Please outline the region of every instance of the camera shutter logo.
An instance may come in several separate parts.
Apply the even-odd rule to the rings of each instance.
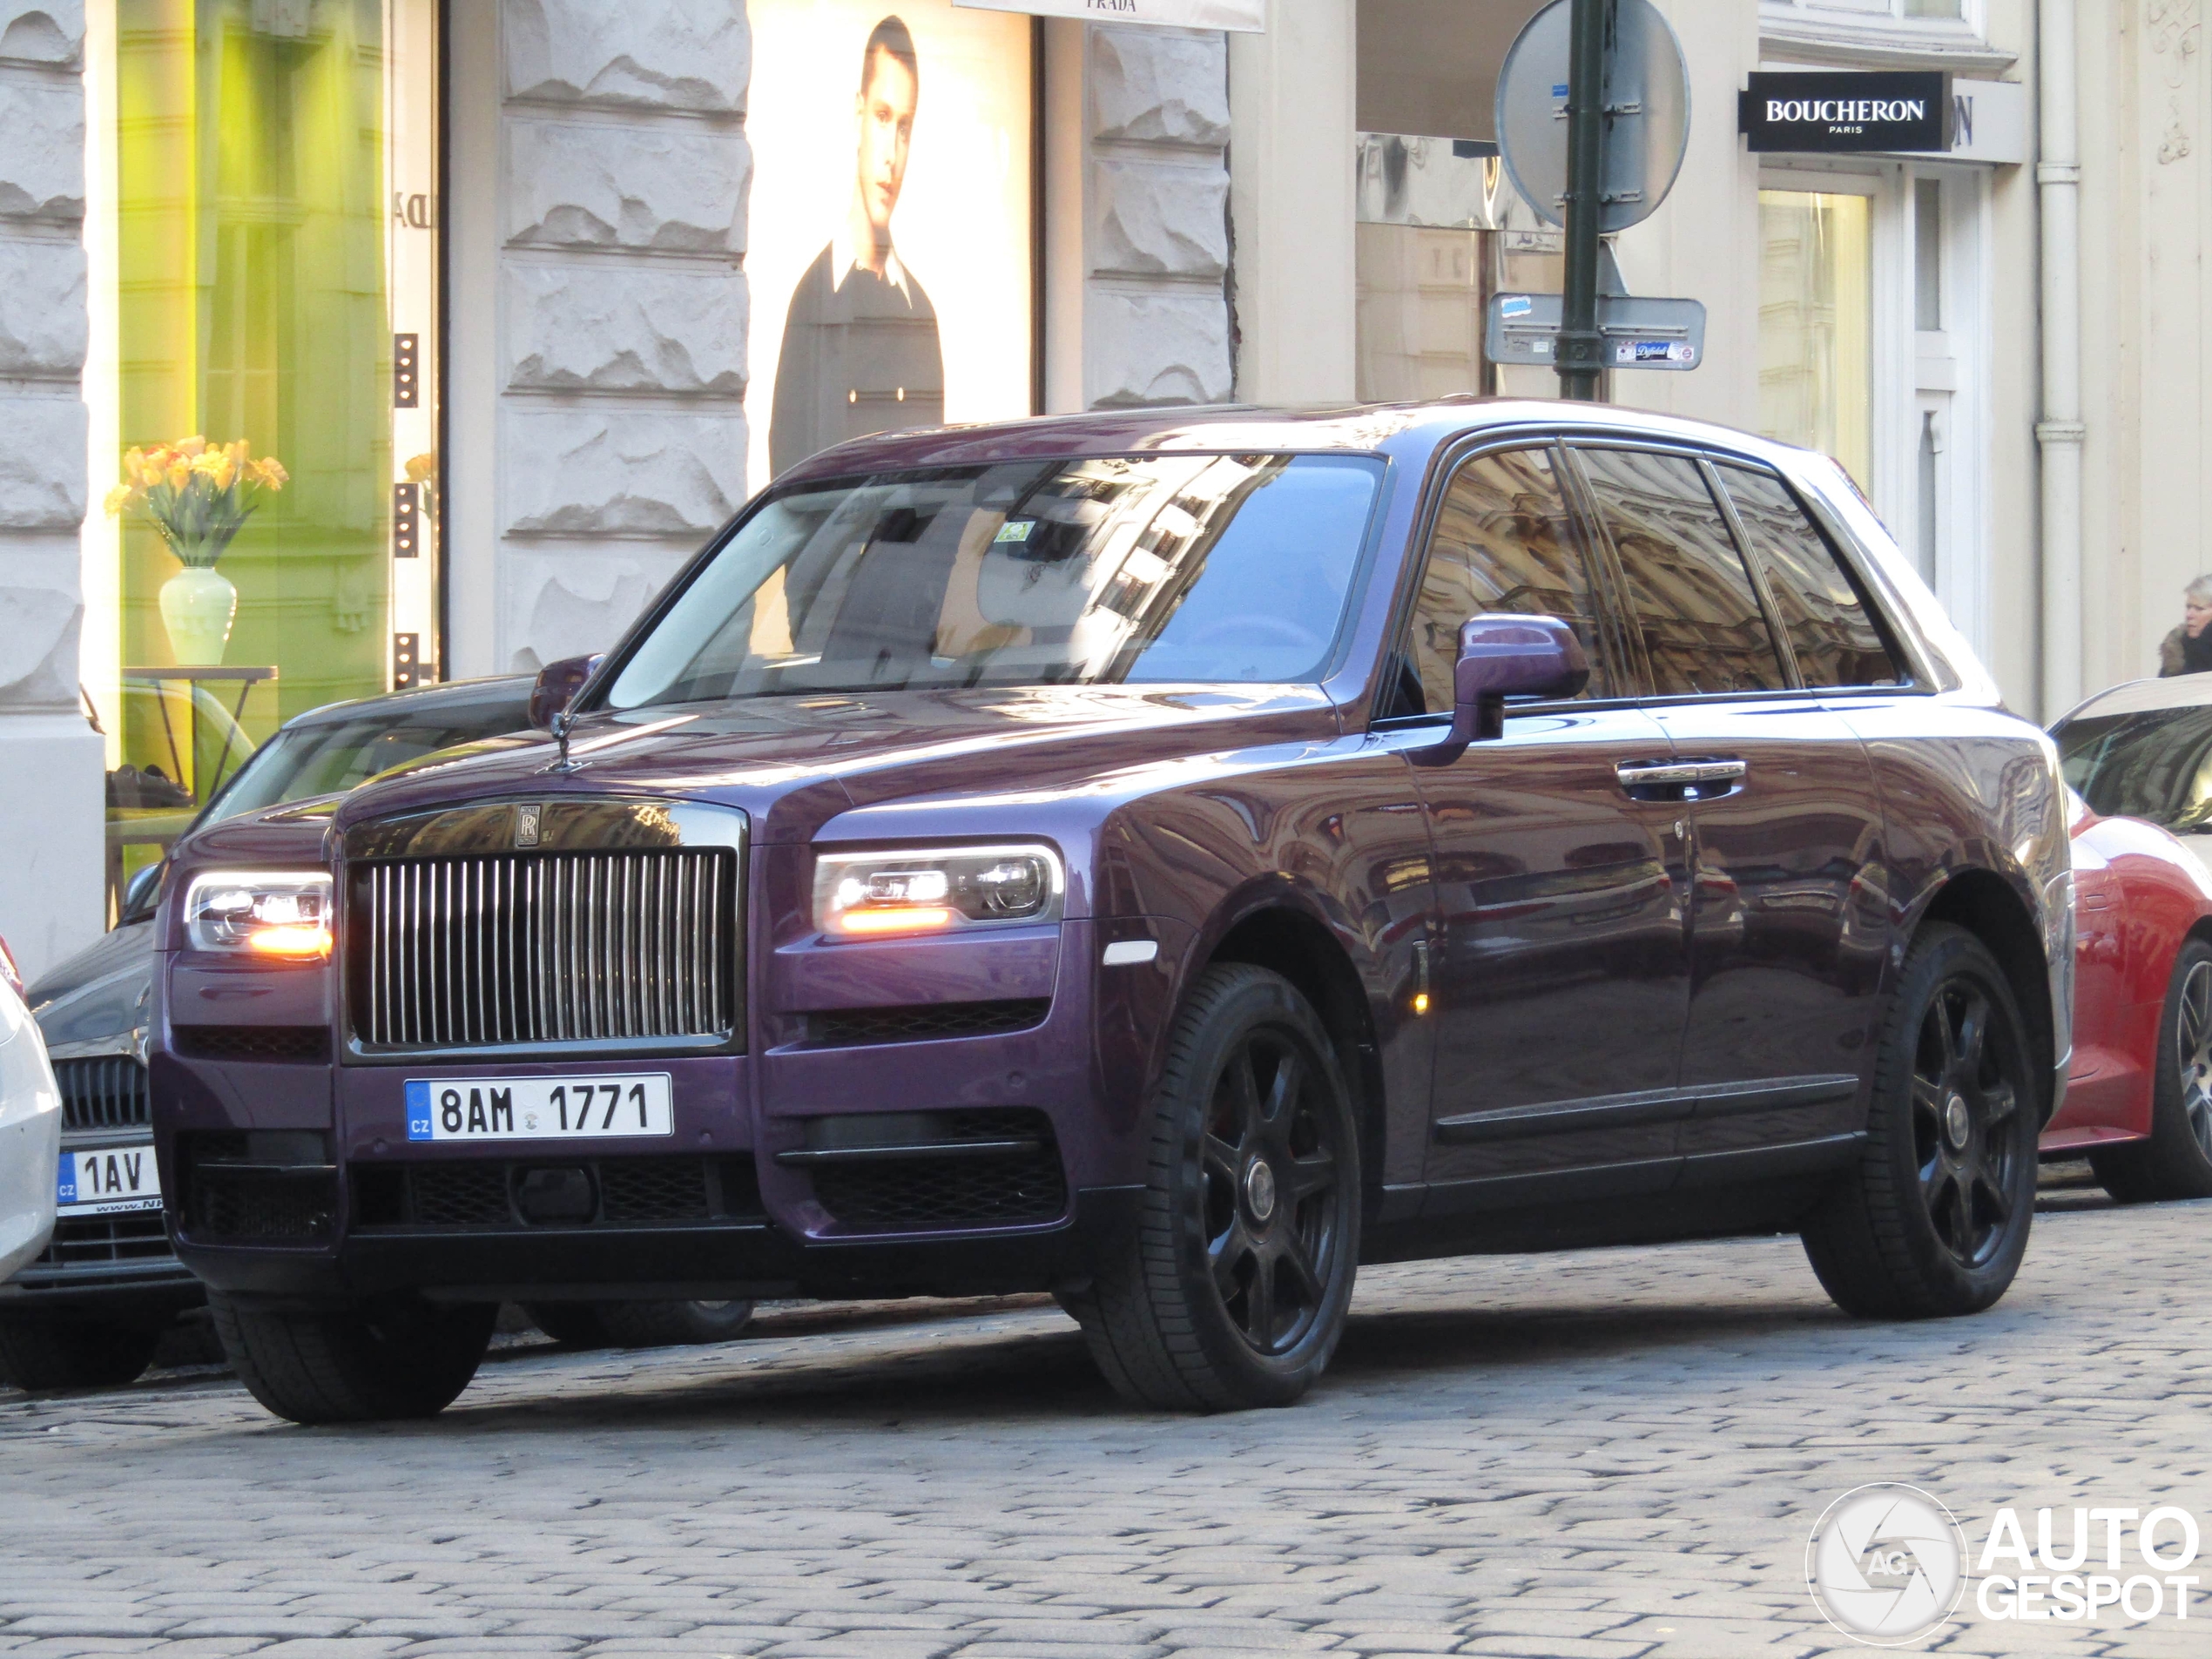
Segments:
[[[1814,1602],[1831,1623],[1856,1640],[1871,1646],[1898,1646],[1918,1641],[1949,1621],[1963,1593],[1966,1549],[1957,1521],[1940,1503],[1915,1488],[1894,1483],[1859,1487],[1834,1501],[1821,1516],[1807,1545],[1806,1575]]]

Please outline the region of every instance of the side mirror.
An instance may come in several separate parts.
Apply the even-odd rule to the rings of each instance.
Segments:
[[[531,726],[542,731],[550,731],[554,718],[568,707],[604,659],[604,653],[556,660],[541,668],[529,698],[528,711]]]
[[[165,859],[139,871],[132,876],[124,890],[119,907],[118,925],[135,923],[149,920],[155,914],[167,866]]]
[[[1455,673],[1455,701],[1453,725],[1446,740],[1409,756],[1414,764],[1429,766],[1447,765],[1458,758],[1472,742],[1495,738],[1502,735],[1505,700],[1513,696],[1564,698],[1577,695],[1588,683],[1590,670],[1581,644],[1567,624],[1550,616],[1485,614],[1469,619],[1461,626]]]

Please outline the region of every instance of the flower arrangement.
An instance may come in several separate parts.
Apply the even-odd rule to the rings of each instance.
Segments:
[[[257,505],[250,496],[258,490],[280,491],[289,475],[274,457],[252,459],[246,440],[213,446],[197,435],[147,449],[132,448],[124,458],[124,481],[108,493],[105,507],[111,516],[131,511],[155,528],[176,557],[187,568],[212,570]]]
[[[406,462],[404,469],[407,479],[417,487],[420,511],[435,521],[436,511],[436,496],[439,485],[439,457],[435,450],[413,455]]]

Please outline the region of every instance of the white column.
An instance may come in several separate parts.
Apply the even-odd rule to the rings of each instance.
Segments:
[[[1350,399],[1355,395],[1356,319],[1354,144],[1356,64],[1355,0],[1271,0],[1266,32],[1230,37],[1231,211],[1236,240],[1232,300],[1238,335],[1237,392],[1241,400],[1267,403]]]
[[[81,385],[88,335],[84,250],[84,15],[80,0],[0,3],[0,928],[26,974],[34,975],[97,936],[104,924],[104,745],[80,711],[78,656],[83,613],[80,539],[88,505],[88,426]],[[117,457],[103,457],[105,482]]]
[[[2077,145],[2077,49],[2075,0],[2039,0],[2040,142],[2037,176],[2041,205],[2042,415],[2034,428],[2041,459],[2041,718],[2053,719],[2079,701],[2082,691],[2082,475],[2085,437],[2080,354],[2079,155]]]

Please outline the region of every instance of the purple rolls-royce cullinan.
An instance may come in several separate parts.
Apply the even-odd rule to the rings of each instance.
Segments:
[[[1832,463],[1729,430],[1585,405],[1458,401],[1421,407],[1106,414],[860,439],[789,471],[715,537],[604,659],[549,665],[536,702],[549,734],[365,787],[336,807],[201,833],[166,885],[149,1060],[167,1220],[245,1382],[273,1413],[314,1422],[434,1413],[467,1386],[502,1302],[1052,1291],[1123,1396],[1160,1408],[1285,1404],[1323,1372],[1362,1261],[1794,1231],[1838,1303],[1874,1318],[1968,1313],[2004,1293],[2028,1238],[2039,1133],[2066,1076],[2072,923],[2066,813],[2050,742],[2013,717]]]

